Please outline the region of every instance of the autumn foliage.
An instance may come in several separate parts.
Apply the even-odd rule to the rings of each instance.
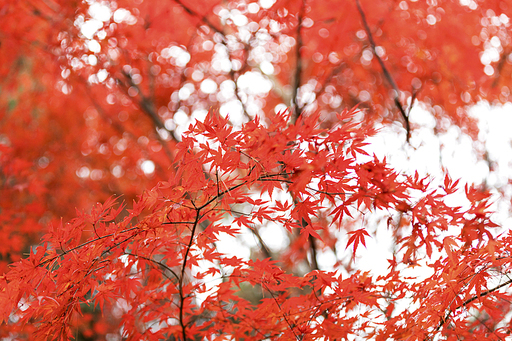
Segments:
[[[404,172],[369,151],[372,138],[391,125],[409,152],[422,143],[417,115],[429,115],[435,123],[434,133],[443,134],[454,128],[478,144],[478,121],[467,113],[470,106],[484,100],[494,104],[509,102],[511,94],[508,84],[512,73],[510,24],[512,1],[379,0],[271,1],[124,0],[114,1],[7,0],[0,3],[0,332],[2,340],[502,340],[511,334],[512,234],[491,219],[492,192],[505,193],[508,187],[492,188],[485,184],[465,184],[446,173],[440,180],[418,171]],[[387,268],[362,269],[357,256],[373,251],[376,258],[387,258]],[[368,247],[370,240],[389,244],[389,252],[381,255]],[[485,159],[486,151],[475,147],[477,157]],[[464,198],[459,205],[450,199],[457,195]]]

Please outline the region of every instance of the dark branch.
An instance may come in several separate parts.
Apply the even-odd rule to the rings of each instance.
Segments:
[[[182,333],[183,339],[185,341],[187,340],[186,334],[186,330],[187,324],[184,323],[184,302],[186,298],[183,294],[183,284],[186,267],[188,258],[192,245],[195,236],[195,232],[200,220],[201,216],[200,212],[202,208],[196,208],[196,215],[193,227],[191,233],[189,242],[187,246],[185,254],[183,259],[183,263],[181,271],[181,275],[179,279],[179,290],[180,300],[179,317],[180,325],[182,329]]]
[[[122,72],[123,76],[127,79],[128,83],[128,87],[132,87],[136,89],[140,97],[139,106],[143,111],[147,115],[150,117],[154,124],[157,128],[167,130],[173,136],[171,131],[167,129],[155,110],[152,101],[142,93],[141,89],[133,82],[131,75],[123,70]]]
[[[287,316],[283,311],[282,314],[282,315],[289,328],[292,332],[294,335],[296,340],[301,340],[301,339],[297,334],[295,331],[294,324],[291,323]],[[261,283],[270,294],[273,300],[274,300],[280,311],[282,311],[282,309],[281,305],[278,301],[273,292],[268,287],[265,283]]]
[[[302,109],[299,105],[298,100],[298,92],[301,84],[302,68],[301,48],[303,47],[302,26],[303,19],[304,15],[305,5],[305,0],[303,0],[298,16],[297,37],[296,60],[296,65],[294,79],[292,99],[292,108],[293,110],[291,118],[291,123],[294,124],[301,114]]]
[[[131,256],[140,258],[156,264],[161,267],[165,270],[168,271],[179,281],[179,276],[170,268],[165,264],[159,261],[155,260],[151,258],[136,254],[129,252],[125,252],[126,255],[130,255]],[[166,275],[168,274],[163,273],[163,275],[169,279],[171,279]]]
[[[494,88],[499,84],[500,76],[502,72],[503,67],[506,65],[506,62],[510,53],[510,49],[504,50],[497,65],[495,71],[495,77],[491,87]]]
[[[317,258],[316,238],[311,235],[309,235],[309,241],[311,249],[312,254],[311,255],[312,270],[320,270]]]
[[[376,44],[374,40],[373,35],[367,21],[366,16],[360,4],[359,0],[355,0],[357,8],[361,17],[363,24],[365,30],[369,40],[371,49],[373,54],[379,63],[385,78],[388,82],[394,91],[394,97],[393,99],[395,104],[399,110],[403,119],[404,119],[406,132],[407,136],[406,139],[409,143],[410,135],[410,128],[409,117],[399,99],[400,92],[394,80],[389,71],[385,65],[382,59],[378,54],[376,50]]]
[[[261,249],[263,253],[265,258],[269,259],[274,260],[274,259],[270,250],[264,241],[256,227],[254,227],[250,229],[251,231],[256,237],[257,238],[260,245],[260,249]]]
[[[174,0],[174,2],[181,6],[188,14],[194,17],[198,18],[211,29],[216,32],[222,34],[223,38],[224,39],[225,39],[221,29],[220,29],[213,24],[206,16],[207,15],[202,15],[197,12],[193,9],[184,4],[181,0]],[[208,13],[211,12],[210,10]]]
[[[435,330],[436,332],[440,330],[445,323],[449,320],[452,313],[461,308],[466,306],[474,301],[479,299],[480,298],[488,295],[502,288],[511,284],[512,284],[512,279],[509,280],[491,289],[489,289],[468,299],[458,306],[452,310],[449,310],[445,316],[441,321]],[[423,339],[426,341],[427,339],[428,338]]]

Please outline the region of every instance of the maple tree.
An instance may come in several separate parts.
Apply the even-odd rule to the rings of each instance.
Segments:
[[[5,340],[179,340],[226,339],[341,340],[345,339],[406,340],[504,339],[511,333],[510,276],[512,235],[492,220],[490,186],[464,185],[446,173],[438,186],[428,175],[391,168],[387,161],[368,152],[369,143],[383,126],[401,126],[398,138],[411,145],[421,143],[415,116],[420,109],[432,115],[437,135],[455,127],[478,143],[478,125],[467,109],[482,99],[499,104],[510,101],[510,1],[366,1],[216,1],[176,0],[165,2],[134,0],[106,1],[8,0],[0,4],[1,91],[0,174],[2,193],[0,200],[0,334]],[[393,246],[387,256],[389,268],[366,272],[358,267],[357,257],[382,230],[389,231]],[[241,256],[223,247],[224,240],[245,244],[251,254]],[[449,197],[464,193],[464,204],[451,205]],[[428,276],[413,274],[420,267]],[[336,259],[326,266],[325,256]],[[491,190],[507,192],[507,186]],[[474,149],[484,159],[485,151]]]

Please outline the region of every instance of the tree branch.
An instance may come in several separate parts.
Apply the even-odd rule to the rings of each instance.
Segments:
[[[466,306],[476,300],[480,298],[488,295],[502,288],[511,284],[512,284],[512,279],[509,280],[491,289],[489,289],[483,292],[468,299],[462,303],[452,310],[449,310],[445,316],[445,317],[441,319],[441,321],[435,330],[435,332],[439,331],[442,327],[449,319],[452,313],[457,310],[461,308]],[[428,338],[423,339],[426,341],[427,339]]]
[[[379,64],[386,79],[394,91],[394,97],[393,99],[395,104],[399,110],[404,121],[407,136],[406,139],[409,143],[410,135],[410,128],[409,117],[399,99],[400,92],[394,80],[389,71],[385,65],[382,59],[378,54],[376,50],[376,44],[373,37],[372,33],[367,21],[366,16],[362,8],[359,0],[355,0],[357,8],[362,20],[364,28],[368,37],[373,54],[377,60]]]
[[[202,208],[196,208],[196,215],[193,227],[191,233],[189,242],[187,246],[185,254],[183,259],[183,263],[181,271],[181,275],[179,279],[179,293],[180,297],[179,316],[180,325],[182,329],[182,333],[183,341],[187,340],[186,334],[186,330],[187,324],[185,324],[183,319],[184,317],[184,302],[186,298],[183,294],[183,284],[186,267],[188,256],[190,252],[194,238],[196,229],[199,223],[200,217],[201,217],[200,212]]]
[[[190,15],[198,18],[211,29],[216,32],[222,34],[223,38],[224,40],[225,38],[221,29],[218,28],[212,23],[210,21],[206,16],[207,15],[201,15],[193,9],[184,4],[181,0],[173,0],[175,3],[179,5]],[[208,13],[211,12],[210,10]]]
[[[167,129],[154,108],[154,105],[152,101],[142,93],[142,91],[133,81],[132,77],[126,72],[122,71],[122,74],[127,78],[129,87],[133,87],[137,90],[139,95],[141,99],[138,103],[139,107],[152,121],[154,125],[157,129],[161,129],[166,131],[169,135],[175,142],[179,142],[174,133],[176,132]],[[156,134],[156,138],[159,142],[163,149],[167,157],[171,163],[174,161],[174,157],[171,151],[157,130]],[[119,79],[115,79],[120,83],[121,83]],[[127,94],[127,89],[125,91]]]
[[[147,257],[129,252],[125,252],[124,254],[129,255],[143,259],[156,264],[163,268],[164,270],[169,271],[179,282],[179,276],[170,268],[165,264],[159,261],[153,259],[149,257]],[[168,274],[163,273],[166,278],[171,279],[166,275]]]
[[[298,98],[298,92],[301,84],[302,68],[301,48],[303,47],[302,26],[303,19],[304,15],[305,5],[305,0],[303,0],[298,16],[297,37],[296,60],[296,64],[295,73],[294,77],[293,82],[292,107],[291,123],[294,124],[301,114],[302,108],[299,107]]]
[[[317,258],[316,239],[316,238],[311,235],[309,235],[309,241],[311,249],[312,254],[311,255],[312,270],[320,270]]]
[[[303,339],[299,337],[296,332],[294,326],[295,325],[291,323],[287,316],[285,312],[282,312],[282,309],[281,304],[280,304],[275,296],[268,286],[264,283],[261,283],[270,294],[272,298],[275,302],[279,309],[282,313],[282,315],[289,328],[295,337],[296,340],[300,340]]]

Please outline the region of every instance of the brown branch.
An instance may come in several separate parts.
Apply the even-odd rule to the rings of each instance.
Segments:
[[[293,125],[302,113],[302,108],[299,107],[298,100],[298,92],[301,84],[302,68],[303,68],[301,54],[301,48],[303,47],[302,26],[305,8],[305,0],[303,0],[298,16],[297,35],[296,61],[296,65],[294,79],[292,99],[293,103],[292,102],[293,112],[291,118],[291,122]]]
[[[441,321],[435,330],[435,332],[439,331],[442,327],[449,319],[452,313],[457,310],[463,307],[466,307],[467,305],[480,298],[488,295],[508,285],[512,284],[512,279],[509,280],[491,289],[489,289],[468,299],[462,303],[452,310],[450,309],[447,313],[444,318],[441,319]],[[426,341],[427,339],[428,338],[423,339]]]
[[[222,38],[221,43],[226,47],[228,58],[232,63],[232,53],[229,48],[227,42],[226,34],[224,30],[224,25],[222,28],[218,28],[209,21],[207,17],[200,14],[184,4],[179,0],[174,0],[174,2],[178,4],[190,15],[196,17],[210,28],[216,33],[220,34]],[[237,79],[235,71],[231,68],[229,74],[231,79],[235,85],[235,90],[234,92],[237,99],[241,104],[244,116],[250,121],[253,120],[248,113],[246,106],[242,100],[239,93],[239,88],[237,83]],[[246,61],[249,51],[250,43],[246,44],[238,40],[237,41],[244,44],[246,52]],[[184,75],[185,68],[183,68],[182,79],[180,86],[183,84],[186,79]],[[180,106],[180,100],[178,100],[177,105],[175,111],[177,111]]]
[[[251,231],[256,237],[257,238],[260,245],[260,248],[264,254],[265,258],[272,260],[274,260],[274,258],[270,250],[264,241],[259,232],[255,227],[254,227],[250,229]]]
[[[242,107],[243,115],[247,118],[249,122],[253,120],[247,111],[247,108],[240,95],[241,90],[240,89],[238,85],[238,78],[241,76],[236,76],[235,70],[231,69],[230,73],[230,77],[233,82],[235,86],[234,92],[235,96],[240,103]],[[233,55],[231,53],[228,48],[228,57],[231,62],[232,60],[231,56]]]
[[[261,236],[258,230],[255,226],[250,226],[249,230],[250,230],[257,239],[260,245],[260,248],[263,254],[264,254],[264,258],[274,260],[274,258],[270,250]],[[244,215],[248,216],[248,214],[244,214],[243,212],[239,212],[232,209],[231,208],[230,212],[238,217]]]
[[[126,252],[123,254],[128,255],[140,258],[156,264],[163,268],[164,270],[169,271],[179,282],[179,276],[170,268],[164,263],[161,262],[153,259],[149,257],[147,257],[129,252]],[[163,272],[162,273],[166,278],[170,279],[168,275]]]
[[[153,123],[156,128],[165,130],[169,135],[175,142],[179,142],[176,136],[174,135],[175,131],[167,129],[154,108],[153,102],[147,97],[143,94],[141,89],[134,83],[132,77],[126,72],[122,71],[122,73],[126,78],[128,82],[128,87],[134,87],[137,91],[141,99],[138,103],[140,109],[151,119]],[[163,149],[167,157],[171,163],[174,162],[174,155],[160,135],[160,134],[157,130],[156,134],[156,138],[159,142]],[[118,84],[123,84],[118,78],[116,80]],[[129,89],[125,89],[126,94]]]
[[[317,258],[316,238],[311,235],[309,235],[309,241],[312,253],[311,255],[312,269],[315,270],[320,270]]]
[[[376,44],[372,33],[367,21],[366,16],[360,4],[359,0],[355,0],[357,8],[362,20],[365,31],[366,31],[372,52],[379,64],[386,79],[394,91],[394,97],[393,99],[395,104],[399,110],[403,119],[405,123],[405,127],[407,136],[406,139],[409,143],[410,135],[410,126],[409,117],[400,101],[399,96],[400,92],[391,74],[385,65],[382,59],[378,54],[376,50]]]
[[[142,93],[141,89],[134,82],[130,74],[122,70],[121,72],[128,82],[127,87],[132,87],[137,90],[140,97],[140,101],[138,103],[139,106],[147,116],[149,116],[157,128],[166,130],[173,136],[171,131],[167,129],[155,110],[152,101]],[[118,78],[118,82],[122,84],[122,83]]]
[[[491,86],[493,88],[494,88],[498,85],[500,78],[501,73],[503,68],[505,65],[507,60],[510,53],[510,50],[508,49],[504,51],[503,52],[497,65],[495,71],[495,75],[494,80]]]
[[[195,232],[200,220],[201,216],[200,212],[202,208],[196,208],[196,215],[193,227],[192,228],[189,242],[187,246],[185,254],[183,259],[183,263],[181,271],[181,275],[179,279],[179,293],[180,297],[179,316],[180,325],[182,329],[182,336],[184,341],[188,340],[187,339],[186,334],[187,323],[186,325],[183,320],[184,316],[184,302],[186,298],[183,294],[183,284],[186,267],[188,256],[190,252],[195,235]]]
[[[133,228],[126,229],[119,232],[113,233],[96,238],[85,242],[79,245],[68,250],[63,250],[63,252],[62,253],[45,260],[37,265],[37,267],[43,266],[50,262],[52,262],[57,259],[73,251],[81,248],[87,245],[106,238],[114,236],[117,234],[123,233],[131,231],[136,230],[139,228],[137,227],[131,227]]]
[[[270,289],[265,283],[262,283],[262,284],[270,294],[272,298],[275,302],[279,309],[282,313],[282,315],[285,321],[295,337],[296,340],[300,340],[303,339],[299,337],[295,331],[294,324],[292,326],[292,324],[285,313],[286,312],[282,312],[282,308],[280,303],[278,301],[274,294]]]
[[[210,21],[206,16],[207,15],[202,15],[197,12],[183,3],[181,0],[172,0],[179,5],[190,15],[198,18],[211,29],[216,32],[222,34],[223,39],[225,39],[221,29],[218,28],[212,23]],[[206,12],[210,14],[211,11]]]
[[[347,65],[341,61],[340,62],[340,63],[332,69],[330,73],[327,75],[319,88],[315,93],[315,98],[320,98],[321,95],[325,93],[326,88],[328,84],[330,84],[334,77],[340,73],[341,71],[347,67]]]
[[[139,145],[144,156],[148,159],[150,159],[149,153],[145,150],[146,148],[139,142],[137,137],[134,133],[130,131],[124,126],[117,121],[113,120],[107,113],[103,107],[98,103],[91,93],[90,88],[85,81],[81,78],[78,79],[84,84],[83,90],[98,113],[103,120],[122,136],[126,135]],[[157,132],[157,139],[165,152],[167,157],[171,163],[174,159],[174,158],[166,143],[162,140],[159,134]],[[158,172],[165,174],[165,169],[157,162],[154,163]]]

